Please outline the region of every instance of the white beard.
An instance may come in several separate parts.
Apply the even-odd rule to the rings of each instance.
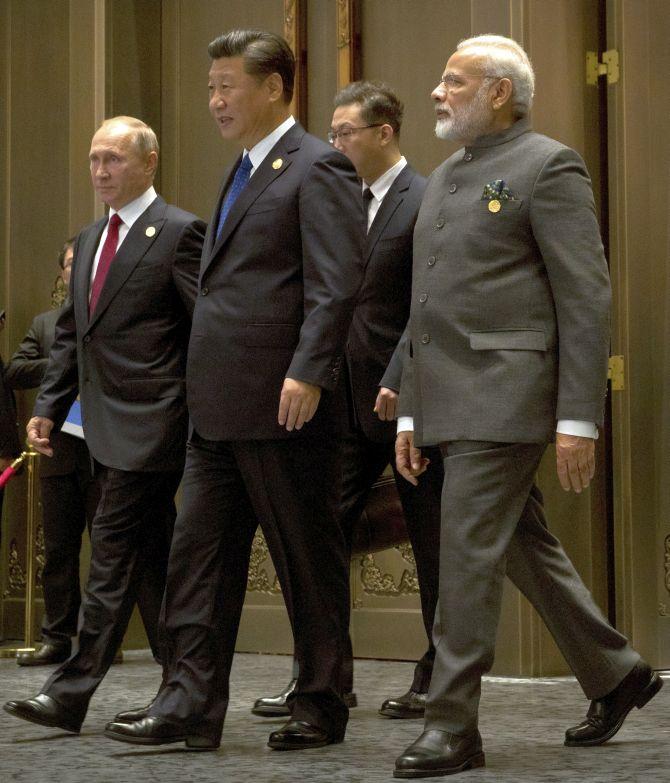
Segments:
[[[448,117],[437,119],[435,127],[435,135],[442,140],[455,141],[473,140],[478,137],[485,134],[492,124],[492,112],[486,100],[489,86],[485,81],[481,86],[469,105],[452,112]]]

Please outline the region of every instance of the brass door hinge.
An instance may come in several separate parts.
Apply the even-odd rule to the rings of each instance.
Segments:
[[[616,355],[609,357],[608,365],[608,378],[611,382],[611,387],[612,391],[619,391],[624,390],[625,386],[624,381],[624,355]]]
[[[607,51],[602,54],[602,62],[598,62],[598,52],[586,51],[586,81],[587,85],[598,85],[598,77],[606,75],[608,84],[614,84],[618,82],[620,73],[619,64],[619,54],[617,50],[613,49]]]

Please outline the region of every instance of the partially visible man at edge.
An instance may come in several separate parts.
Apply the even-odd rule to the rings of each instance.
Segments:
[[[188,423],[184,382],[187,346],[205,224],[195,216],[165,203],[152,186],[158,162],[158,142],[152,129],[133,117],[116,117],[105,121],[93,137],[89,156],[92,184],[103,202],[110,207],[109,215],[81,231],[76,241],[69,299],[58,322],[48,368],[27,429],[29,441],[42,453],[51,456],[50,432],[59,429],[79,392],[84,431],[101,485],[101,497],[91,529],[91,561],[76,652],[55,671],[35,698],[9,701],[4,708],[14,717],[79,733],[91,698],[108,669],[123,638],[142,580],[153,580],[153,626],[157,626],[175,512],[174,496],[182,474]]]
[[[588,174],[578,153],[531,130],[528,117],[534,90],[534,75],[528,56],[515,41],[497,36],[482,36],[459,43],[432,95],[437,113],[436,133],[440,138],[460,141],[466,145],[438,167],[429,180],[415,228],[409,351],[405,357],[396,448],[398,470],[413,484],[424,470],[420,446],[439,443],[444,460],[439,599],[434,628],[436,656],[426,708],[424,733],[396,761],[394,776],[401,778],[442,776],[485,764],[477,721],[482,677],[492,666],[505,566],[547,624],[591,704],[584,722],[566,731],[566,746],[597,746],[614,736],[633,707],[642,707],[661,689],[662,681],[602,615],[558,541],[547,529],[541,495],[533,480],[546,445],[555,438],[558,476],[564,490],[583,491],[594,475],[594,440],[603,420],[609,340],[610,287]]]

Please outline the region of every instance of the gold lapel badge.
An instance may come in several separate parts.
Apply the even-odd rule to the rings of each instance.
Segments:
[[[283,159],[281,158],[277,158],[279,159],[274,160],[272,164],[273,170],[277,170],[281,168],[283,164]]]
[[[501,209],[501,203],[498,199],[493,199],[489,201],[488,208],[491,213],[498,213]]]
[[[146,236],[149,237],[153,237],[156,233],[156,228],[152,226],[149,226],[145,231]]]

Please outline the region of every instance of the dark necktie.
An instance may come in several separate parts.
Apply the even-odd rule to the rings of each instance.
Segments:
[[[372,192],[369,187],[365,187],[362,194],[364,203],[364,210],[366,225],[366,231],[369,231],[369,211],[370,203],[374,197]]]
[[[91,288],[91,293],[89,301],[89,317],[93,315],[106,279],[109,269],[117,251],[119,232],[119,226],[123,222],[118,214],[114,213],[111,217],[108,224],[107,235],[102,250],[93,282]]]
[[[220,213],[217,229],[217,239],[221,232],[226,218],[236,200],[249,181],[252,165],[248,154],[245,154],[237,169],[232,183],[227,193],[222,207]]]

